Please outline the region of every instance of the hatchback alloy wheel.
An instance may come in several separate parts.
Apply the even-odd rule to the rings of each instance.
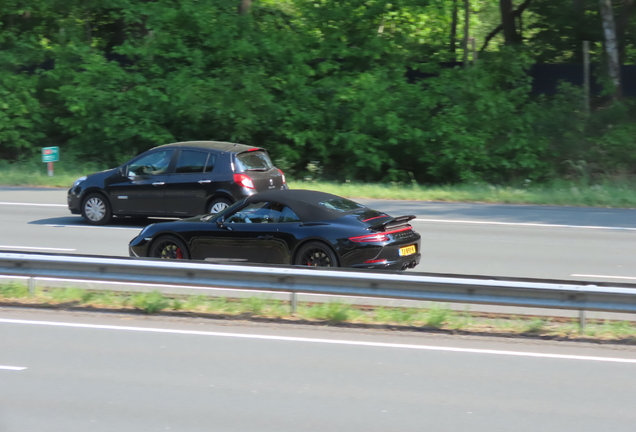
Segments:
[[[86,197],[81,208],[82,215],[89,224],[96,225],[103,225],[108,223],[112,219],[112,214],[109,202],[100,194],[94,193]]]
[[[85,204],[85,211],[87,218],[94,222],[98,222],[104,218],[106,211],[106,207],[104,203],[101,199],[95,197],[88,200]]]
[[[228,200],[224,199],[216,199],[210,204],[209,213],[214,214],[221,212],[228,208],[231,204]]]

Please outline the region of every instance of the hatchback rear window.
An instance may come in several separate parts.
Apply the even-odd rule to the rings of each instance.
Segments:
[[[267,171],[273,168],[273,165],[268,155],[265,151],[247,151],[249,152],[244,152],[237,155],[237,167],[239,171]]]
[[[337,198],[322,202],[319,203],[328,209],[342,212],[346,212],[360,209],[365,208],[365,206],[345,198]]]

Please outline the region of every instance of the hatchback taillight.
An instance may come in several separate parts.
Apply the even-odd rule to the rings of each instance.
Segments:
[[[278,169],[278,170],[282,177],[282,183],[285,184],[286,182],[285,176],[282,170]]]
[[[251,178],[245,174],[239,173],[235,173],[233,177],[234,181],[234,182],[243,187],[250,189],[255,189],[253,182]]]

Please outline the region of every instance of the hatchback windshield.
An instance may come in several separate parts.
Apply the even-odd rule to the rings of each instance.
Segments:
[[[267,171],[274,167],[266,152],[262,151],[248,151],[237,155],[238,167],[239,171]]]

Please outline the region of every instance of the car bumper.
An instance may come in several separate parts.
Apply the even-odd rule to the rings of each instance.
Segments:
[[[372,269],[395,270],[404,270],[416,267],[420,263],[421,257],[421,253],[417,253],[409,256],[402,257],[397,260],[392,261],[384,260],[374,263],[370,263],[356,264],[351,266],[351,268]]]
[[[139,236],[130,241],[128,249],[130,257],[147,257],[148,253],[149,239],[141,236]]]
[[[69,210],[73,214],[81,214],[81,200],[80,196],[81,192],[81,187],[75,186],[68,190],[67,197],[67,202]]]

